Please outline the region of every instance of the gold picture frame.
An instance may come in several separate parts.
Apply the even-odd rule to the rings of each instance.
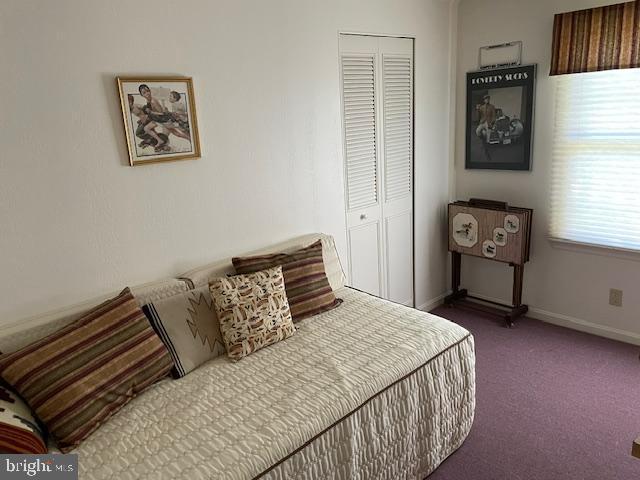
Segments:
[[[130,164],[132,166],[162,162],[201,158],[201,152],[192,77],[146,76],[144,77],[117,77],[117,81]]]

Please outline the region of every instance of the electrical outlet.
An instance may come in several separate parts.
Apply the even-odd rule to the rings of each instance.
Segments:
[[[623,291],[618,289],[610,289],[609,298],[609,304],[613,306],[621,307],[622,305],[622,301]]]

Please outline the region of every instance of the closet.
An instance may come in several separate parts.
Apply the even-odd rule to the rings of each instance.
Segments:
[[[375,295],[410,306],[414,306],[413,203],[413,160],[414,156],[413,133],[414,106],[413,83],[413,39],[362,35],[340,34],[340,73],[344,160],[345,196],[348,251],[348,275],[351,286]]]

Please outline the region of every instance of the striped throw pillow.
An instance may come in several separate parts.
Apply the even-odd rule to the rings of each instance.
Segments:
[[[69,325],[54,333],[17,351],[0,357],[0,374],[27,402],[47,428],[63,453],[73,450],[111,416],[147,387],[170,373],[173,363],[167,349],[152,328],[129,289],[127,287],[120,295],[103,303]]]
[[[341,304],[342,300],[336,298],[326,276],[322,253],[322,242],[319,240],[311,245],[289,254],[280,253],[247,257],[232,257],[232,262],[238,274],[252,273],[281,265],[285,282],[285,287],[293,321],[297,322],[303,319],[334,308]]]

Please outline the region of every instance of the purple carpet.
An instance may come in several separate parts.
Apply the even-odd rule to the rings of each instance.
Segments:
[[[476,410],[474,423],[466,442],[430,476],[428,480],[511,480],[528,479],[551,480],[627,480],[640,479],[640,460],[630,456],[632,441],[640,435],[640,348],[525,318],[517,321],[514,329],[508,329],[495,317],[456,308],[439,307],[432,312],[465,327],[474,334],[476,349]]]

